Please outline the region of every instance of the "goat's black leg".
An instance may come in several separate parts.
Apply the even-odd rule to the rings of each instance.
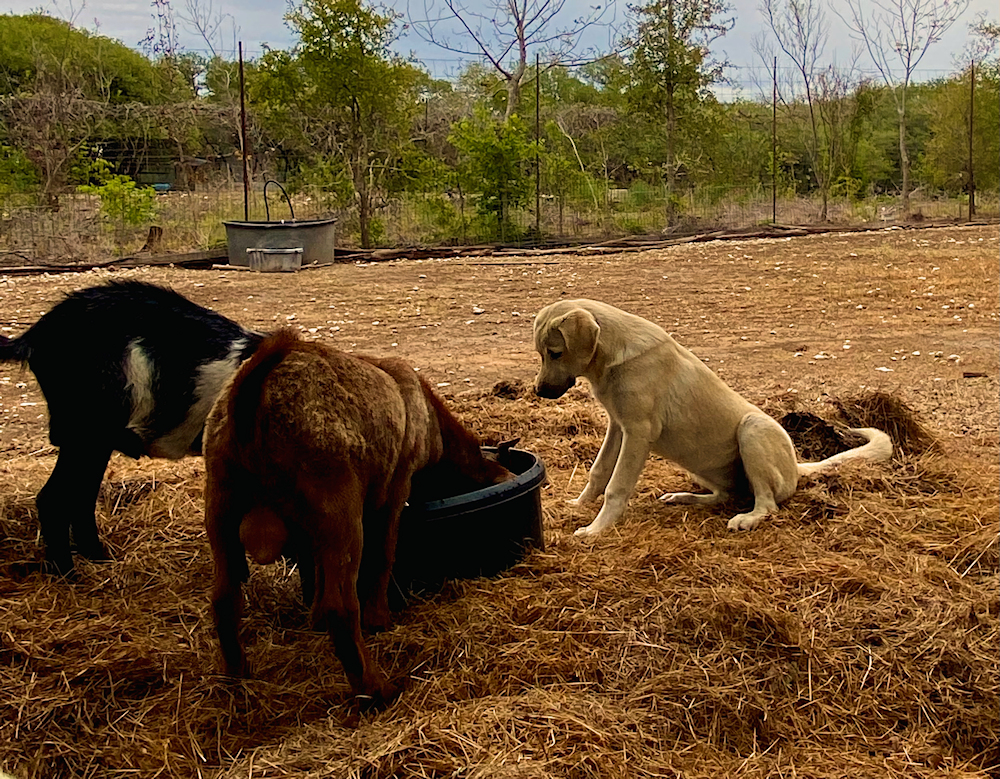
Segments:
[[[60,447],[55,468],[38,495],[36,501],[46,557],[45,570],[65,576],[73,572],[69,535],[71,526],[79,553],[93,560],[109,559],[107,551],[99,537],[95,517],[95,505],[100,485],[112,451],[110,445],[89,442],[82,444],[70,444]]]

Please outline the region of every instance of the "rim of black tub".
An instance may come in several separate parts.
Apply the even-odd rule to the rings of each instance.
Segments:
[[[410,509],[418,511],[432,521],[434,514],[448,515],[477,510],[486,506],[496,506],[517,498],[542,484],[546,476],[545,466],[541,459],[530,451],[519,449],[509,449],[508,454],[516,476],[510,480],[469,492],[416,504],[410,504]],[[482,447],[483,451],[496,453],[496,447]],[[517,472],[519,465],[527,465],[525,470]]]

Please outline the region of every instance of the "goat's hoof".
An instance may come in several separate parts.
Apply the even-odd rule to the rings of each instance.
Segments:
[[[60,557],[56,558],[48,557],[40,563],[39,570],[44,574],[61,578],[72,581],[78,578],[71,556],[64,558]]]
[[[18,562],[11,565],[9,570],[12,578],[19,580],[34,574],[40,574],[74,580],[78,577],[71,561],[67,569],[63,569],[53,561],[45,560],[34,562]]]
[[[98,541],[83,543],[77,543],[76,550],[84,557],[92,561],[99,562],[110,561],[112,558],[105,545]]]

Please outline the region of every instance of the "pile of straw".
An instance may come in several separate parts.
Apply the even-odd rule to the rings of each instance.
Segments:
[[[369,639],[376,661],[393,677],[405,680],[402,696],[384,712],[357,714],[342,671],[324,635],[310,631],[294,572],[279,565],[251,570],[244,634],[255,677],[235,682],[219,675],[208,601],[212,567],[202,526],[203,463],[114,460],[99,505],[99,523],[116,559],[100,566],[81,561],[75,583],[15,574],[17,565],[38,555],[33,499],[54,462],[51,450],[9,459],[0,475],[0,768],[21,779],[32,777],[539,777],[698,777],[745,776],[986,777],[998,771],[996,469],[913,446],[913,433],[891,429],[901,452],[891,463],[847,465],[834,475],[814,478],[753,533],[729,534],[719,510],[662,506],[656,495],[689,484],[684,473],[652,458],[622,523],[590,545],[571,536],[596,510],[564,503],[580,490],[605,428],[600,408],[579,389],[557,402],[538,400],[518,385],[451,397],[460,416],[490,442],[515,437],[545,460],[550,479],[543,496],[548,547],[499,578],[451,582],[440,592],[411,599],[393,629]]]

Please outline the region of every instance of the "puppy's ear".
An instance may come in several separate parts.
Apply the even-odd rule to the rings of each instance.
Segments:
[[[597,348],[600,327],[592,314],[584,309],[578,308],[567,313],[558,325],[558,329],[566,342],[567,348],[575,357],[586,358],[587,362],[592,358]]]

